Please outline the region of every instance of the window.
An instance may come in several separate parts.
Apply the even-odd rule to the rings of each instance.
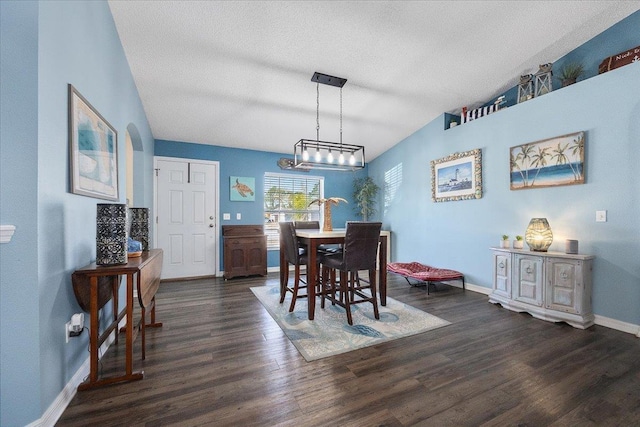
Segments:
[[[385,183],[384,206],[385,215],[392,204],[396,196],[397,191],[400,187],[402,183],[402,163],[400,163],[385,172],[385,178],[384,176]]]
[[[294,221],[321,221],[321,210],[319,205],[308,206],[311,201],[318,198],[323,198],[324,190],[324,177],[266,173],[264,179],[264,202],[265,232],[267,236],[267,249],[279,249],[279,222]]]

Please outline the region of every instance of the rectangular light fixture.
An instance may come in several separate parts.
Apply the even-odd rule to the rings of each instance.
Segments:
[[[332,76],[326,74],[315,72],[311,79],[311,81],[316,83],[316,90],[317,94],[316,103],[316,140],[301,139],[294,144],[294,168],[307,170],[314,169],[346,171],[354,171],[365,167],[365,159],[364,146],[342,143],[342,88],[348,79]],[[321,141],[319,134],[320,127],[319,120],[319,84],[323,84],[340,88],[340,138],[339,142],[335,142]]]
[[[353,171],[364,168],[365,164],[365,155],[364,146],[350,144],[304,139],[300,139],[294,146],[294,167],[304,169],[314,169],[348,171]]]

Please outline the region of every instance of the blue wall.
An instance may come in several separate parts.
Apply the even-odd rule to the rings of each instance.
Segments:
[[[334,228],[344,227],[345,221],[362,219],[354,214],[353,194],[353,179],[366,176],[366,169],[355,172],[313,171],[308,173],[283,170],[277,166],[277,161],[283,157],[292,157],[292,153],[282,154],[182,142],[159,140],[155,141],[155,156],[172,157],[216,161],[220,162],[220,207],[219,216],[222,220],[222,213],[231,213],[231,220],[227,221],[220,220],[220,225],[251,224],[264,224],[264,172],[302,175],[324,176],[325,197],[341,197],[346,199],[350,204],[341,203],[332,208],[332,220]],[[230,202],[229,185],[230,176],[239,176],[254,177],[256,184],[256,193],[255,202]],[[268,267],[275,267],[279,265],[279,251],[268,251]],[[221,238],[219,248],[221,255],[220,270],[223,266]],[[236,220],[236,212],[241,214],[242,220]]]
[[[0,426],[23,425],[40,417],[42,411],[39,398],[41,384],[40,375],[39,314],[38,304],[39,296],[37,267],[37,170],[34,166],[38,161],[37,143],[38,133],[38,42],[37,38],[38,6],[35,2],[11,2],[1,1],[0,6],[0,79],[0,222],[5,225],[11,224],[16,226],[16,231],[11,242],[0,246]]]
[[[384,187],[384,172],[398,164],[403,164],[403,183],[382,222],[393,231],[392,257],[394,261],[416,261],[463,271],[471,283],[488,288],[492,286],[492,265],[489,247],[498,245],[501,234],[523,235],[530,217],[547,217],[554,233],[554,242],[549,250],[563,252],[565,239],[579,239],[580,253],[596,255],[593,274],[593,305],[595,314],[634,324],[640,324],[640,195],[634,178],[640,158],[640,62],[611,71],[449,130],[443,130],[444,117],[437,118],[369,164],[369,173],[380,186]],[[509,191],[509,147],[583,130],[586,131],[586,184],[553,188]],[[478,200],[437,203],[431,202],[430,161],[475,148],[482,148],[484,196]],[[635,40],[628,45],[610,47],[599,38],[592,43],[607,51],[600,58],[640,45],[640,13],[636,13],[605,34],[612,37],[621,27],[625,32],[634,29]],[[595,223],[595,210],[608,210],[608,223]]]
[[[71,194],[69,190],[67,116],[67,86],[70,82],[117,129],[120,194],[120,202],[125,202],[125,135],[127,127],[137,130],[139,146],[136,155],[136,165],[145,172],[135,181],[135,193],[141,195],[135,205],[152,207],[153,191],[153,138],[108,6],[107,2],[69,2],[65,1],[27,2],[2,1],[2,70],[2,211],[2,224],[16,224],[18,229],[11,243],[0,245],[2,264],[2,309],[1,426],[18,426],[30,423],[43,415],[87,359],[88,333],[65,343],[64,326],[73,313],[81,311],[73,293],[70,277],[72,272],[95,259],[95,219],[97,199]],[[124,289],[119,299],[124,305]]]
[[[491,287],[491,260],[488,247],[497,245],[500,234],[522,234],[531,216],[545,215],[551,221],[556,241],[552,249],[561,250],[565,238],[579,239],[581,252],[596,254],[593,301],[596,314],[640,325],[640,267],[636,259],[640,249],[640,196],[632,174],[639,164],[640,106],[640,65],[635,64],[598,76],[445,132],[441,116],[369,164],[369,172],[382,187],[384,172],[398,163],[403,163],[403,184],[383,220],[394,233],[392,248],[394,260],[412,259],[463,270],[474,284]],[[95,205],[102,201],[69,193],[67,126],[67,83],[72,83],[118,131],[121,199],[124,203],[124,137],[127,127],[137,132],[135,192],[137,206],[152,207],[154,141],[106,1],[79,2],[55,1],[34,2],[2,0],[0,4],[0,223],[18,226],[12,242],[0,245],[0,426],[21,426],[42,418],[87,358],[87,333],[65,345],[62,325],[79,310],[70,283],[71,272],[95,259]],[[587,131],[587,181],[585,185],[511,192],[508,188],[508,147],[580,130]],[[221,212],[242,213],[243,220],[228,223],[262,222],[262,199],[250,204],[228,201],[229,175],[255,176],[258,184],[265,171],[282,172],[275,163],[283,155],[178,142],[155,141],[156,155],[220,161]],[[485,196],[480,200],[440,203],[430,202],[430,160],[477,147],[483,148]],[[579,55],[590,65],[614,53],[639,45],[640,13],[636,13],[570,55]],[[353,174],[325,173],[325,194],[350,199]],[[351,203],[333,209],[336,227],[354,216]],[[594,223],[595,210],[608,210],[609,222]],[[273,252],[270,257],[270,266],[277,265]]]

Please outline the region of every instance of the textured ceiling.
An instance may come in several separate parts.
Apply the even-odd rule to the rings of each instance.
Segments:
[[[516,84],[519,75],[536,71],[539,63],[552,62],[640,8],[639,1],[430,1],[426,2],[382,1],[110,1],[109,5],[151,127],[154,138],[242,148],[291,154],[295,141],[316,138],[316,84],[309,81],[315,71],[349,79],[343,89],[343,142],[365,145],[369,161],[443,113],[455,111],[464,105],[474,107],[494,98]],[[320,140],[338,141],[339,136],[339,89],[320,84]]]

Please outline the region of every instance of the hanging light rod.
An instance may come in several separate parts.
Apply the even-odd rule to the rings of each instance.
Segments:
[[[300,139],[294,146],[294,167],[307,170],[314,169],[348,171],[354,171],[365,167],[365,159],[364,146],[349,144],[343,144],[342,139],[342,88],[348,79],[328,75],[323,73],[315,72],[310,81],[317,83],[316,140],[304,139]],[[340,142],[321,141],[319,134],[320,129],[319,120],[319,84],[324,84],[340,88]]]

